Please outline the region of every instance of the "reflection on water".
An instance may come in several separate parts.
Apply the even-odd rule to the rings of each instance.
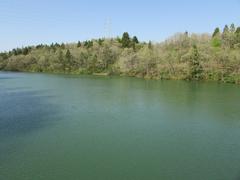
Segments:
[[[15,139],[24,136],[26,137],[32,133],[36,132],[46,127],[51,127],[57,119],[56,120],[56,115],[59,110],[56,105],[50,103],[51,95],[45,95],[47,91],[43,90],[44,91],[38,90],[34,91],[28,90],[24,87],[16,88],[2,88],[0,85],[0,166],[8,161],[8,157],[20,150],[24,147],[21,140],[17,140]]]
[[[13,136],[18,136],[24,133],[29,133],[35,130],[49,124],[47,124],[49,119],[54,120],[50,117],[56,113],[57,113],[56,107],[46,101],[46,98],[50,99],[50,96],[42,96],[40,90],[39,92],[33,91],[21,91],[17,92],[17,89],[14,89],[14,92],[4,91],[0,93],[0,97],[1,101],[0,106],[0,115],[1,113],[0,122],[0,137]]]
[[[240,95],[239,86],[226,84],[185,82],[179,81],[156,81],[131,78],[53,75],[16,73],[0,73],[0,113],[0,179],[15,179],[24,180],[28,179],[41,180],[49,179],[53,180],[76,179],[90,180],[94,179],[103,180],[109,179],[120,180],[172,179],[195,180],[209,179],[213,180],[238,179],[240,170]]]

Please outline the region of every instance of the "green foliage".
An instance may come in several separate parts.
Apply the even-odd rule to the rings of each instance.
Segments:
[[[136,36],[131,37],[126,31],[121,38],[105,39],[89,40],[82,42],[67,44],[52,43],[51,45],[46,45],[40,44],[36,46],[16,48],[8,52],[0,53],[0,70],[40,72],[66,73],[89,74],[99,73],[108,74],[119,74],[139,77],[159,79],[176,79],[205,80],[210,80],[235,83],[240,83],[240,27],[235,28],[235,25],[225,26],[222,35],[217,27],[212,36],[207,34],[199,34],[179,33],[171,37],[164,42],[160,43],[144,42],[140,42]]]
[[[126,32],[124,34],[123,32],[122,39],[117,38],[117,40],[120,44],[121,43],[123,48],[133,48],[134,52],[136,49],[136,45],[139,44],[139,41],[137,37],[135,36],[131,39],[130,35]]]
[[[98,41],[99,46],[102,46],[104,41],[104,39],[99,38]]]
[[[190,60],[190,68],[189,66],[190,72],[190,79],[193,80],[201,80],[203,77],[203,68],[200,63],[200,56],[196,45],[193,46],[191,57]]]
[[[36,46],[36,49],[40,49],[44,47],[44,45],[40,44]]]
[[[72,59],[71,58],[71,54],[69,50],[69,48],[66,52],[65,58],[68,60]]]
[[[221,39],[217,37],[214,37],[211,42],[213,47],[220,47],[222,43]]]
[[[224,29],[223,30],[223,35],[226,34],[230,33],[229,32],[229,28],[228,25],[225,25]]]
[[[8,58],[8,54],[6,53],[0,53],[0,57],[4,60],[6,60]]]
[[[122,42],[122,47],[125,48],[129,48],[131,44],[131,40],[129,34],[126,32],[124,32],[122,37],[121,44]]]
[[[234,24],[231,24],[230,27],[230,29],[228,25],[225,25],[224,30],[223,28],[223,32],[221,35],[219,28],[216,28],[212,37],[212,46],[214,47],[218,47],[229,48],[234,49],[236,46],[236,44],[240,43],[240,38],[239,31],[240,33],[240,28],[238,28],[236,29]]]
[[[230,31],[231,33],[235,33],[236,29],[234,24],[232,23],[230,26]]]
[[[63,42],[61,45],[62,50],[63,49],[65,49],[65,44]]]
[[[133,43],[138,44],[139,42],[138,38],[135,36],[134,36],[132,40]]]
[[[22,54],[25,55],[27,55],[29,53],[29,49],[26,47],[24,48],[23,49]]]
[[[82,45],[80,41],[78,41],[77,46],[78,48],[82,46],[80,45]]]
[[[238,44],[240,43],[240,28],[239,26],[236,30],[234,36],[235,34],[235,43]]]
[[[148,43],[148,48],[151,49],[153,48],[152,43],[150,40]]]
[[[116,39],[118,43],[122,44],[122,38],[118,37]]]
[[[88,48],[86,49],[93,47],[93,41],[85,41],[84,43],[84,47]]]
[[[235,32],[235,34],[240,34],[240,27],[238,27]]]
[[[220,33],[220,28],[217,27],[214,31],[214,34],[213,32],[212,37],[218,36]]]

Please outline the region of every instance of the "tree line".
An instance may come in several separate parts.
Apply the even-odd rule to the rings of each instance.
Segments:
[[[20,48],[16,48],[8,52],[4,52],[0,53],[0,70],[11,71],[46,72],[59,73],[84,74],[111,74],[131,76],[158,79],[173,79],[217,81],[235,83],[240,83],[240,27],[236,27],[232,23],[230,26],[226,25],[222,30],[216,27],[212,34],[189,34],[188,32],[178,33],[164,41],[160,43],[144,42],[140,42],[136,36],[131,37],[127,32],[123,33],[122,37],[112,38],[103,38],[90,40],[74,43],[53,43],[50,45],[38,44],[40,45]]]

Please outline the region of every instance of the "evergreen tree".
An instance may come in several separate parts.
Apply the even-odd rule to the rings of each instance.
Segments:
[[[77,46],[78,48],[81,47],[81,43],[82,42],[78,41]]]
[[[61,49],[58,54],[58,61],[61,63],[63,63],[64,58],[63,57],[63,51]]]
[[[58,48],[59,47],[61,47],[60,44],[56,43],[55,44],[54,46]]]
[[[229,33],[229,28],[226,24],[223,30],[222,37],[222,38],[226,40],[227,40]]]
[[[229,40],[230,48],[234,48],[234,44],[236,43],[236,37],[235,33],[236,29],[234,24],[232,23],[230,26],[230,28],[229,33],[230,31],[229,36]]]
[[[42,44],[40,44],[36,46],[36,49],[40,49],[44,47]]]
[[[231,36],[228,25],[225,25],[224,29],[223,30],[222,36],[223,44],[225,47],[232,47],[231,44],[232,44],[231,40]]]
[[[51,49],[55,52],[56,52],[56,48],[53,42],[50,46]]]
[[[69,48],[66,52],[64,60],[64,70],[70,70],[71,64],[72,66],[72,56],[69,50]]]
[[[89,48],[93,46],[93,41],[85,41],[84,43],[84,47]]]
[[[17,50],[15,49],[12,50],[13,55],[16,55],[14,56],[18,55]]]
[[[230,31],[231,33],[235,33],[236,29],[234,24],[232,23],[230,26]]]
[[[64,51],[60,50],[56,53],[59,53],[57,55],[57,59],[55,61],[55,69],[53,70],[64,70],[65,66],[65,64],[63,52]]]
[[[213,32],[212,37],[215,37],[220,34],[220,29],[218,27],[214,30],[214,34]]]
[[[223,34],[225,34],[229,33],[229,29],[228,25],[225,25],[224,29],[223,30]]]
[[[104,39],[100,39],[102,38],[98,39],[98,43],[101,47],[104,41]]]
[[[122,38],[121,43],[122,41],[122,47],[125,48],[129,48],[131,43],[131,40],[129,34],[126,32],[124,32]]]
[[[137,37],[135,35],[132,40],[134,42],[132,43],[138,44],[139,42]]]
[[[196,45],[194,45],[192,51],[192,53],[190,59],[190,79],[195,80],[201,80],[202,78],[203,69],[200,63],[200,56]]]
[[[240,27],[237,27],[236,32],[235,30],[235,34],[240,34]]]
[[[240,27],[238,27],[235,32],[235,43],[238,44],[240,43]]]
[[[88,41],[84,41],[84,43],[83,41],[84,47],[88,47]]]
[[[152,49],[152,43],[153,42],[149,41],[148,46],[149,49]]]
[[[65,44],[63,42],[61,45],[62,50],[63,49],[65,49]]]
[[[65,57],[68,61],[69,60],[71,59],[71,54],[69,50],[69,48],[66,52]]]
[[[24,49],[23,47],[22,53],[23,55],[27,55],[29,52],[29,50],[26,46]]]

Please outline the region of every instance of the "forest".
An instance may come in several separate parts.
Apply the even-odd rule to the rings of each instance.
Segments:
[[[223,29],[217,28],[210,34],[206,33],[202,34],[188,33],[189,32],[178,33],[160,43],[139,41],[136,36],[131,37],[127,32],[123,33],[122,37],[94,39],[75,43],[54,43],[50,45],[40,44],[38,45],[12,49],[11,51],[0,53],[0,71],[38,72],[77,74],[112,75],[132,76],[150,79],[166,79],[183,80],[206,81],[214,81],[240,84],[240,28],[232,24],[230,26],[226,25]]]

